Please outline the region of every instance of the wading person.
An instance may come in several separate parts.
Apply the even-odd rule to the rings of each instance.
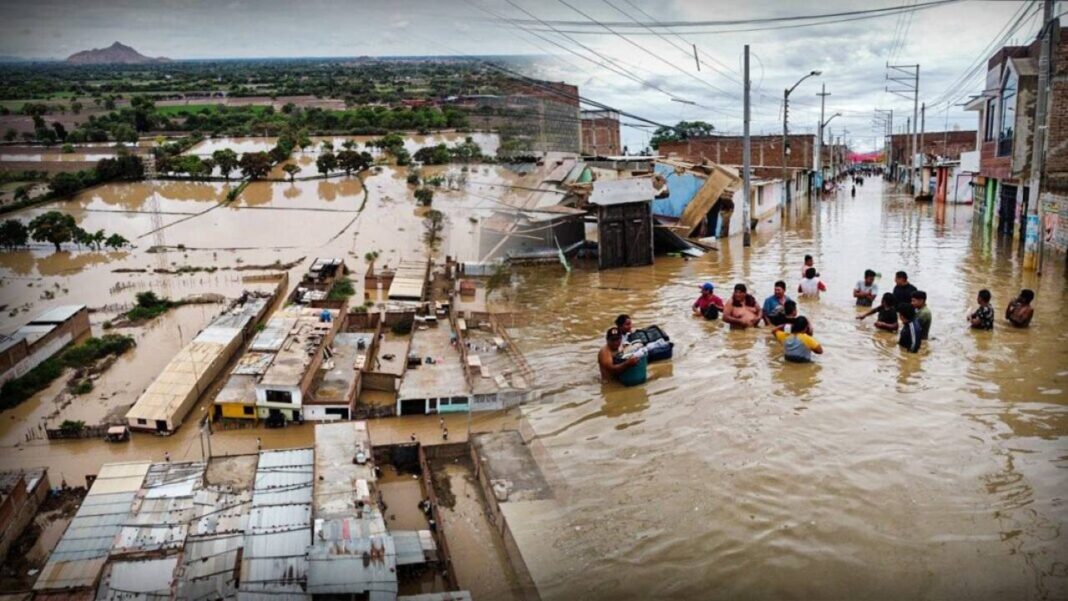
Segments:
[[[693,303],[692,308],[693,313],[701,315],[707,319],[712,320],[718,319],[725,306],[722,299],[714,294],[714,285],[711,283],[706,283],[701,286],[701,293],[697,300]]]
[[[607,330],[606,335],[606,344],[600,351],[598,357],[598,362],[602,379],[606,381],[618,378],[618,376],[631,367],[637,364],[640,360],[638,356],[633,356],[619,363],[614,363],[615,356],[619,353],[623,343],[623,337],[618,327],[612,327]]]
[[[812,255],[806,254],[804,257],[803,265],[801,269],[801,276],[802,278],[806,277],[807,271],[811,268],[815,269],[814,260]],[[818,277],[818,271],[817,274]]]
[[[878,286],[875,282],[876,272],[870,269],[865,270],[863,279],[857,282],[853,291],[853,296],[856,300],[856,306],[871,307],[878,295]]]
[[[805,276],[798,285],[798,292],[801,296],[815,298],[819,298],[821,292],[827,290],[825,284],[821,281],[815,268],[810,267],[806,271]]]
[[[763,303],[762,312],[765,323],[776,326],[781,325],[786,322],[785,303],[792,300],[786,294],[786,285],[783,280],[775,282],[773,294],[767,297]]]
[[[622,336],[622,341],[625,345],[627,343],[630,335],[633,331],[633,324],[629,315],[625,314],[619,314],[614,322],[616,327]]]
[[[913,353],[917,353],[920,349],[922,340],[920,326],[916,318],[916,310],[910,305],[903,305],[898,312],[902,328],[899,337],[898,344],[906,350]]]
[[[785,319],[783,324],[783,330],[787,332],[792,332],[794,324],[800,316],[797,307],[797,303],[792,300],[787,300],[784,304],[784,313]],[[813,329],[810,321],[806,318],[805,323],[807,327],[806,333],[811,336],[813,333]]]
[[[1035,295],[1033,291],[1029,289],[1022,289],[1020,293],[1006,308],[1005,317],[1013,326],[1021,328],[1026,327],[1030,324],[1033,316],[1033,308],[1031,303],[1034,299]]]
[[[773,331],[774,336],[783,346],[786,361],[804,363],[811,362],[812,353],[823,354],[823,347],[808,332],[808,325],[806,317],[800,316],[795,319],[791,332],[785,332],[785,325],[777,326]]]
[[[877,313],[878,317],[874,325],[878,329],[887,331],[896,332],[899,328],[897,309],[898,306],[893,293],[883,293],[881,305],[857,316],[856,320],[862,320],[869,316]]]
[[[921,332],[921,337],[924,341],[928,339],[932,321],[932,314],[926,303],[927,297],[926,292],[918,290],[912,294],[911,304],[916,312],[916,319],[919,323]]]
[[[995,314],[991,302],[992,295],[988,289],[983,289],[978,292],[977,300],[979,307],[967,317],[969,321],[972,329],[989,330],[993,330]]]
[[[732,329],[742,329],[757,326],[762,318],[762,311],[755,298],[747,292],[745,284],[736,284],[731,299],[726,303],[723,320],[730,325]]]
[[[898,271],[895,275],[895,286],[892,292],[895,302],[898,306],[911,304],[912,294],[917,291],[916,287],[909,283],[908,274],[904,271]]]

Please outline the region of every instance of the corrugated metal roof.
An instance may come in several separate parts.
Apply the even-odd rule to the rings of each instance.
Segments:
[[[431,537],[425,537],[430,540],[431,549],[424,549],[426,543],[422,532],[430,535],[429,531],[395,531],[392,535],[396,552],[396,565],[406,565],[426,563],[428,559],[427,553],[436,553],[436,545]]]
[[[249,347],[249,351],[264,352],[275,353],[281,349],[284,342],[289,333],[293,328],[297,321],[296,317],[275,316],[267,321],[263,329],[255,335]]]
[[[107,575],[101,583],[97,596],[97,600],[126,601],[141,599],[154,599],[173,596],[171,585],[178,562],[177,555],[163,558],[138,561],[114,561],[109,564]]]
[[[467,591],[450,591],[446,592],[430,593],[412,595],[398,596],[396,601],[472,601],[472,595]]]
[[[390,592],[395,594],[397,590],[396,555],[392,537],[384,536],[317,541],[308,551],[307,591],[312,594],[359,594],[367,591]]]
[[[28,323],[33,324],[60,324],[68,320],[81,310],[87,307],[84,305],[64,305],[51,308],[38,315]]]
[[[151,464],[146,462],[137,463],[111,464],[103,466],[77,513],[53,551],[34,585],[35,591],[90,587],[95,584],[104,566],[106,557],[121,526],[129,516],[136,493],[149,469]]]
[[[271,353],[259,352],[250,352],[242,356],[232,372],[235,375],[262,375],[268,368],[276,355]]]
[[[314,462],[314,450],[310,448],[263,451],[259,453],[259,461],[257,465],[257,472],[267,468],[271,468],[287,466],[311,466]]]
[[[401,261],[394,271],[394,276],[387,294],[388,298],[394,300],[421,300],[425,288],[427,264],[423,261]]]
[[[15,336],[26,339],[27,343],[32,345],[39,340],[57,328],[57,325],[45,324],[38,325],[32,324],[28,324],[21,327],[15,332]]]

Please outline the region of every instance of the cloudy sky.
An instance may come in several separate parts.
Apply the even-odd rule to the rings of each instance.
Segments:
[[[834,135],[846,134],[855,148],[871,148],[881,137],[881,126],[873,126],[873,108],[895,109],[895,126],[912,112],[912,102],[886,92],[885,64],[920,64],[920,100],[934,105],[926,120],[927,131],[975,127],[975,116],[955,105],[983,88],[983,68],[970,79],[963,77],[1001,42],[1025,44],[1033,40],[1040,21],[1040,2],[964,0],[911,11],[897,9],[928,4],[931,0],[830,0],[816,3],[787,0],[393,0],[140,0],[0,1],[0,21],[5,23],[0,56],[40,59],[63,58],[76,51],[123,42],[148,55],[184,59],[262,57],[543,54],[534,75],[579,85],[582,95],[659,123],[701,119],[726,132],[742,131],[742,54],[745,43],[751,46],[752,132],[781,133],[783,89],[811,70],[822,70],[822,76],[805,81],[791,96],[791,132],[814,132],[819,118],[819,85],[827,84],[827,116],[841,112],[829,125]],[[805,20],[801,17],[884,8],[893,11],[873,18],[850,15]],[[641,146],[649,130],[628,126],[623,128],[626,143]],[[699,50],[700,72],[693,57],[693,44]]]

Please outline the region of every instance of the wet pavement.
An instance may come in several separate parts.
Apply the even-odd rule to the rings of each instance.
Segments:
[[[547,525],[553,567],[543,573],[543,599],[669,599],[740,598],[821,599],[1020,599],[1063,598],[1068,592],[1068,547],[1064,538],[1068,412],[1068,337],[1058,315],[1068,296],[1062,257],[1054,257],[1042,278],[1021,270],[1016,246],[972,225],[972,206],[921,206],[869,179],[855,198],[794,205],[782,230],[757,236],[750,250],[734,239],[698,261],[659,257],[652,268],[564,273],[558,268],[523,271],[516,300],[533,314],[519,335],[530,363],[548,389],[541,403],[526,407],[524,413],[566,484],[563,523]],[[819,300],[798,302],[826,352],[812,364],[787,364],[767,328],[737,332],[689,314],[701,282],[712,281],[725,298],[735,282],[746,282],[761,301],[781,277],[795,290],[804,254],[812,254],[829,291]],[[868,267],[880,272],[879,288],[889,290],[895,270],[904,269],[927,296],[934,318],[930,340],[918,355],[903,353],[894,337],[858,320],[850,290]],[[605,330],[618,312],[629,312],[638,326],[659,323],[677,344],[671,366],[657,366],[646,385],[630,389],[599,383],[594,360]],[[964,319],[981,287],[990,289],[998,312],[1022,286],[1037,291],[1036,317],[1030,329],[1016,331],[999,319],[993,332],[970,332]]]

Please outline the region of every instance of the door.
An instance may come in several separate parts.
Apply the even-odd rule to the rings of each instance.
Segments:
[[[603,269],[624,266],[625,254],[625,234],[623,223],[618,221],[606,221],[601,223],[599,230],[599,267]]]
[[[425,399],[408,399],[401,401],[400,411],[400,415],[422,415],[426,413],[426,403]]]
[[[1010,235],[1014,232],[1016,209],[1016,201],[1017,187],[1012,185],[1002,185],[1000,189],[1000,193],[998,205],[998,234]]]

